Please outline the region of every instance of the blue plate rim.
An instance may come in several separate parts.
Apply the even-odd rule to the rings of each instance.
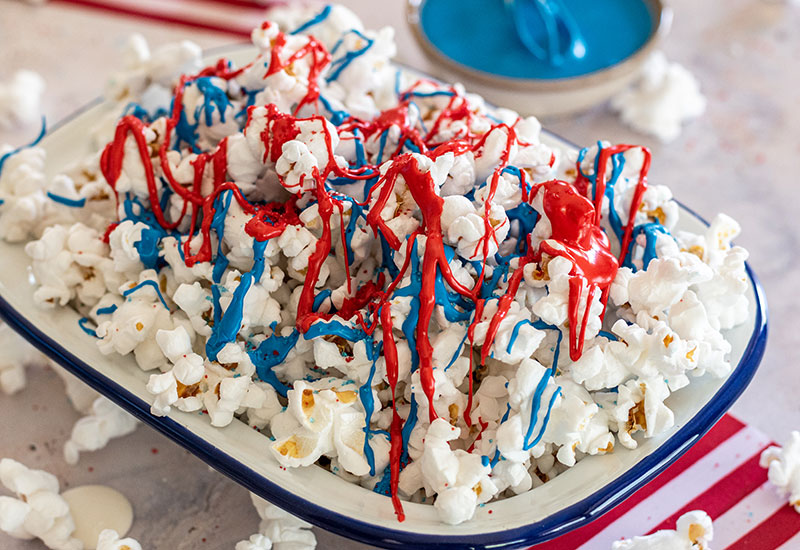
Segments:
[[[764,355],[768,333],[768,309],[764,291],[750,265],[746,262],[746,272],[753,287],[755,302],[755,319],[753,331],[741,359],[724,384],[701,410],[660,447],[629,470],[588,497],[537,522],[513,529],[466,535],[427,535],[376,526],[327,509],[290,493],[212,445],[169,417],[156,417],[150,414],[150,405],[82,361],[36,327],[0,295],[0,317],[18,333],[51,359],[140,420],[179,444],[213,468],[253,492],[323,529],[353,540],[386,548],[395,548],[409,545],[418,550],[438,550],[442,547],[472,549],[508,549],[526,547],[545,542],[589,523],[612,509],[658,475],[697,442],[725,413],[750,383]],[[48,131],[48,135],[102,102],[103,98],[97,98],[60,121]],[[678,201],[680,207],[708,226],[708,221]],[[555,134],[545,131],[549,135],[569,145],[575,145]]]

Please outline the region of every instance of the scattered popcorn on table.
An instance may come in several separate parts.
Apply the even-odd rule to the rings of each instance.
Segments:
[[[687,513],[678,518],[676,525],[676,530],[661,530],[646,536],[637,536],[631,539],[616,541],[612,544],[612,550],[711,550],[708,544],[713,538],[713,527],[711,518],[704,511],[696,510]]]
[[[93,403],[100,397],[99,393],[83,382],[65,369],[57,365],[53,365],[53,370],[62,380],[65,386],[65,391],[68,398],[74,409],[78,412],[84,415],[88,415],[92,408]]]
[[[0,390],[7,395],[11,395],[24,389],[26,385],[26,379],[25,366],[33,364],[48,364],[48,359],[36,349],[4,323],[0,320],[0,349],[4,350],[0,358]]]
[[[763,451],[760,458],[760,466],[768,469],[768,479],[782,494],[788,497],[788,502],[800,514],[800,432],[793,430],[789,439],[783,447],[771,446]]]
[[[0,529],[12,537],[23,539],[39,538],[48,548],[56,550],[83,550],[83,544],[71,536],[75,529],[68,504],[59,494],[59,483],[54,475],[40,470],[32,470],[10,458],[2,458],[0,462],[0,482],[9,490],[15,493],[17,498],[6,496],[0,496]]]
[[[130,415],[122,409],[98,393],[76,377],[61,367],[53,365],[53,369],[64,382],[66,393],[75,410],[84,415],[74,425],[69,439],[64,446],[64,457],[66,462],[71,465],[77,464],[80,452],[95,451],[105,447],[110,440],[130,434],[137,428],[138,422]]]
[[[630,88],[620,93],[612,99],[611,105],[614,110],[618,111],[623,122],[639,132],[654,136],[663,142],[669,142],[679,137],[683,123],[698,117],[705,112],[706,100],[702,94],[697,79],[682,65],[668,60],[662,51],[658,51],[653,53],[643,67],[641,76]]]
[[[251,493],[251,499],[261,519],[259,527],[259,533],[253,535],[247,540],[240,541],[235,545],[235,550],[315,550],[317,542],[315,535],[311,530],[312,526],[255,495]]]
[[[95,550],[142,550],[142,547],[139,542],[134,539],[129,537],[120,539],[119,534],[115,531],[111,529],[106,529],[100,532]]]
[[[45,87],[44,79],[37,73],[29,70],[18,70],[9,81],[0,82],[0,129],[8,130],[17,127],[32,125],[41,122],[41,97]]]
[[[105,354],[131,355],[146,374],[152,414],[205,413],[214,427],[244,421],[270,439],[269,459],[285,468],[317,466],[390,499],[399,520],[404,518],[403,501],[431,503],[442,522],[467,522],[482,504],[531,490],[590,456],[631,448],[674,427],[669,396],[700,376],[724,377],[730,373],[730,346],[722,332],[748,319],[746,251],[730,244],[741,228],[722,214],[701,234],[677,230],[681,212],[668,187],[648,182],[649,150],[600,142],[575,155],[546,144],[538,120],[487,106],[480,96],[397,69],[390,61],[396,52],[392,29],[367,30],[350,10],[332,5],[321,11],[281,7],[251,34],[256,58],[239,68],[223,58],[202,69],[199,48],[189,43],[166,45],[151,52],[140,36],[129,40],[122,68],[108,83],[109,116],[96,130],[97,150],[52,180],[44,176],[45,152],[35,145],[8,156],[0,176],[0,238],[26,242],[37,284],[34,297],[43,308],[71,307],[81,314],[80,326]],[[684,115],[670,110],[690,87],[684,74],[656,59],[638,106],[655,98],[658,130],[672,134]],[[73,439],[67,454],[94,447],[123,426],[114,421],[91,439]],[[275,537],[263,530],[241,548],[278,547]],[[101,401],[85,426],[103,423],[111,413]]]
[[[136,429],[138,423],[132,416],[112,402],[104,397],[98,397],[92,404],[90,413],[77,421],[73,428],[69,439],[64,446],[64,457],[66,462],[71,465],[77,464],[80,452],[95,451],[105,447],[110,440],[130,434]]]

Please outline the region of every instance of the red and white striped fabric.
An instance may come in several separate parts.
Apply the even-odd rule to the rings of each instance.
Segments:
[[[704,509],[714,521],[713,549],[800,550],[800,516],[776,492],[767,481],[767,472],[758,465],[761,451],[771,444],[766,436],[727,414],[690,450],[663,473],[624,502],[592,523],[549,542],[534,546],[534,550],[607,550],[615,540],[674,527],[678,516],[693,509]],[[251,29],[263,20],[266,6],[287,3],[284,0],[57,0],[62,3],[159,22],[218,32],[241,38],[249,37]]]
[[[71,0],[54,0],[58,2],[130,17],[135,17],[155,22],[166,23],[227,34],[239,38],[249,38],[252,29],[263,21],[268,6],[286,4],[287,0]]]
[[[668,528],[674,529],[677,518],[689,510],[704,509],[714,521],[713,549],[800,550],[800,517],[767,481],[767,471],[759,466],[759,456],[764,449],[773,443],[761,432],[744,424],[730,415],[726,415],[693,447],[663,473],[624,502],[595,521],[550,542],[534,546],[532,550],[587,550],[610,549],[613,541]]]

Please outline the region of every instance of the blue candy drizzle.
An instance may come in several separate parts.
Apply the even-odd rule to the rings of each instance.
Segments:
[[[88,325],[91,321],[87,317],[83,317],[79,319],[78,324],[79,326],[86,334],[95,338],[99,338],[96,333],[96,330],[89,327]]]
[[[0,176],[7,160],[21,151],[25,149],[35,147],[43,139],[47,132],[46,125],[46,121],[44,117],[42,117],[42,126],[39,135],[30,143],[21,146],[0,156]]]
[[[328,18],[330,14],[332,9],[332,5],[326,5],[320,12],[311,19],[300,25],[300,26],[290,33],[293,35],[301,33],[307,30],[312,27],[317,25],[323,22]]]
[[[112,305],[104,308],[100,308],[96,311],[96,315],[101,315],[112,314],[118,309],[116,305],[112,304]]]
[[[636,245],[636,236],[645,235],[645,246],[642,262],[645,271],[652,260],[657,258],[656,243],[658,234],[672,236],[665,227],[656,221],[640,224],[634,227],[623,266],[630,268],[635,272],[638,270],[633,261],[634,257],[633,251]],[[608,219],[612,230],[621,246],[623,240],[625,228],[614,205],[615,195],[615,187],[622,173],[625,163],[624,153],[617,153],[611,156],[612,170],[611,175],[606,183],[605,194],[609,204]],[[598,165],[600,154],[603,148],[602,142],[597,143],[598,151],[594,163],[594,169],[591,175],[586,175],[580,167],[589,149],[583,148],[579,153],[577,163],[581,176],[589,181],[592,185],[592,197],[596,196]]]
[[[84,207],[86,202],[86,198],[76,199],[72,199],[58,195],[48,191],[46,194],[48,198],[49,198],[55,202],[62,204],[66,206],[76,208],[80,208]]]
[[[122,293],[123,297],[127,297],[148,285],[157,291],[156,292],[159,299],[164,307],[168,310],[170,310],[163,296],[159,287],[158,283],[152,280],[146,280],[127,290]]]

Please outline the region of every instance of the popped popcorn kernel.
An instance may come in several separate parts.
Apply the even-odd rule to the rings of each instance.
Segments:
[[[788,502],[800,514],[800,432],[793,430],[788,440],[783,446],[770,446],[762,452],[759,463],[761,467],[768,469],[768,479],[783,496],[787,497]]]
[[[613,542],[611,548],[617,550],[710,550],[709,542],[713,540],[713,527],[711,518],[704,511],[696,510],[685,513],[677,519],[676,530],[661,530],[646,536],[636,536],[630,539]]]

